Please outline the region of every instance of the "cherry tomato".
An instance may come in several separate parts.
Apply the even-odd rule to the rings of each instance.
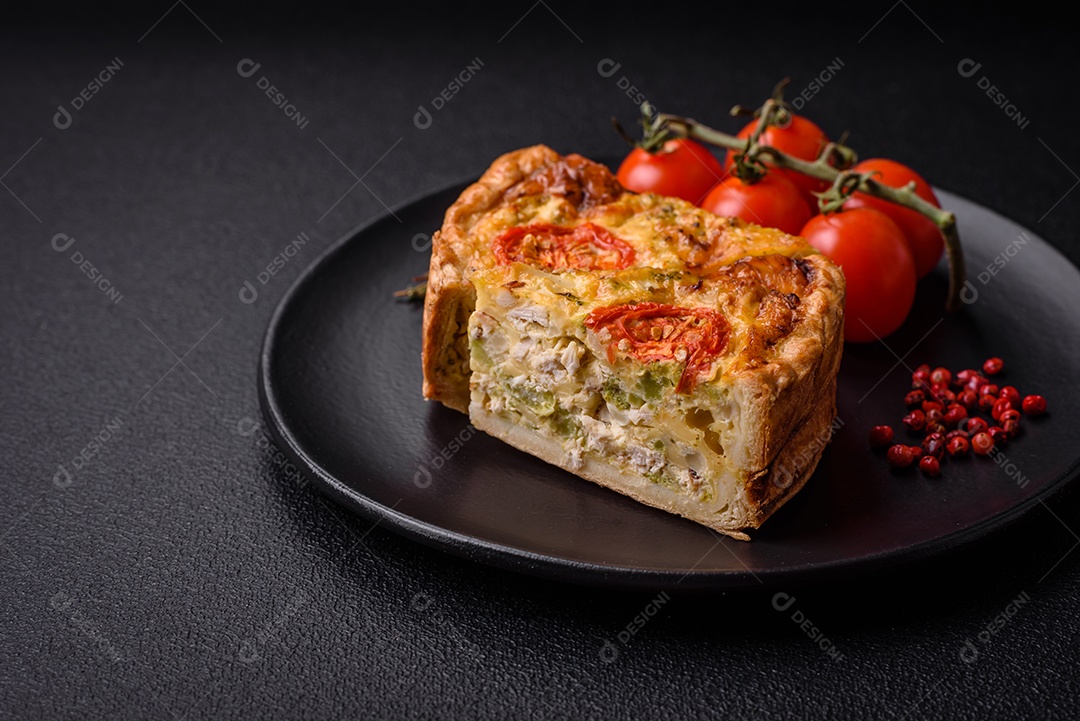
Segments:
[[[869,342],[889,335],[901,325],[912,307],[916,285],[914,260],[902,232],[889,217],[869,207],[816,216],[799,233],[812,245],[840,266],[846,278],[846,290],[844,332],[845,340],[852,342]]]
[[[504,265],[517,261],[553,270],[580,269],[584,270],[625,269],[631,265],[635,257],[634,248],[602,227],[588,223],[573,228],[543,223],[512,228],[501,234],[492,242],[492,251],[498,263]]]
[[[652,302],[643,302],[635,304],[596,308],[586,317],[585,326],[595,331],[607,329],[611,337],[607,349],[608,361],[613,363],[618,353],[624,353],[643,363],[673,360],[686,364],[675,390],[679,393],[690,393],[700,372],[707,370],[712,360],[725,349],[731,326],[719,312],[708,308],[690,308]]]
[[[666,142],[660,151],[652,154],[641,148],[634,148],[622,162],[617,173],[618,180],[626,188],[639,193],[651,192],[661,195],[679,197],[696,205],[702,201],[713,187],[724,177],[725,173],[720,163],[706,147],[690,139],[673,139]]]
[[[816,160],[828,142],[828,138],[822,129],[811,121],[801,116],[792,114],[792,121],[787,127],[771,126],[767,127],[759,139],[760,144],[773,147],[791,156],[810,161]],[[816,208],[816,199],[811,193],[821,192],[828,188],[829,183],[789,170],[778,170],[777,172],[786,176],[804,195],[811,208]],[[741,139],[748,139],[757,126],[756,118],[743,128],[736,136]],[[730,149],[725,157],[724,170],[730,169],[738,152]]]
[[[735,217],[760,226],[776,228],[791,235],[796,235],[813,215],[800,190],[784,176],[774,171],[767,174],[756,182],[748,184],[732,174],[713,189],[700,206],[705,209],[718,215]]]
[[[861,193],[855,193],[845,204],[845,208],[869,207],[887,214],[900,228],[906,237],[915,261],[917,278],[921,278],[931,272],[941,258],[944,247],[942,234],[936,224],[925,216],[911,209]],[[859,172],[879,172],[873,177],[884,185],[900,188],[914,181],[916,195],[937,207],[940,205],[930,185],[920,176],[909,168],[892,160],[876,158],[861,161],[852,168]]]

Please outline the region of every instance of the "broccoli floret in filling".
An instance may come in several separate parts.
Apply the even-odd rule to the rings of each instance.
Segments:
[[[560,437],[566,439],[570,439],[578,437],[583,433],[583,429],[570,412],[559,407],[550,417],[554,432]]]
[[[481,341],[474,339],[470,341],[469,346],[472,358],[477,362],[480,368],[485,369],[491,368],[493,364],[491,359]]]
[[[504,384],[507,393],[538,416],[542,417],[552,414],[555,410],[555,398],[552,392],[524,383],[516,384],[509,382]]]
[[[609,377],[603,384],[601,388],[601,395],[605,400],[619,410],[628,410],[632,408],[640,408],[644,403],[644,399],[637,395],[632,393],[628,393],[621,385],[617,379],[613,377]]]
[[[656,373],[652,370],[647,370],[640,376],[639,385],[642,393],[647,400],[652,401],[658,401],[664,396],[666,388],[673,388],[675,383],[671,378],[660,373],[658,368]]]

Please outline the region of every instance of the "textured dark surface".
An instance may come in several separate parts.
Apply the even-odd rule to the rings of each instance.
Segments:
[[[702,596],[613,593],[544,582],[460,561],[386,532],[330,504],[287,468],[256,426],[255,362],[273,305],[292,279],[333,240],[392,205],[483,168],[501,151],[536,142],[596,155],[620,152],[606,117],[634,118],[634,104],[617,86],[624,75],[659,106],[721,123],[732,102],[756,102],[784,74],[800,89],[838,56],[844,67],[803,110],[833,134],[849,129],[855,148],[909,162],[931,180],[1036,230],[1077,263],[1080,204],[1072,191],[1080,161],[1074,93],[1059,86],[1078,69],[1071,21],[1031,11],[1022,18],[947,11],[940,4],[916,2],[829,8],[846,19],[827,25],[820,5],[775,15],[772,41],[745,18],[727,25],[689,11],[667,18],[592,20],[581,3],[505,4],[438,15],[254,6],[226,11],[196,2],[105,11],[67,9],[31,19],[11,10],[0,32],[5,110],[0,116],[0,226],[3,230],[0,467],[6,493],[0,520],[0,716],[26,718],[476,717],[545,718],[616,716],[1048,718],[1076,715],[1079,574],[1075,485],[1016,524],[978,544],[894,573],[787,590],[797,601],[784,612],[774,611],[772,592]],[[477,57],[484,67],[420,131],[412,116]],[[123,65],[61,131],[52,117],[116,57]],[[976,86],[985,74],[1031,122],[1021,129]],[[309,121],[299,129],[256,86],[264,74]],[[123,296],[114,304],[69,258],[78,250]],[[301,232],[309,239],[265,285],[257,277]],[[842,656],[833,661],[791,619],[804,614]],[[983,63],[970,79],[956,72],[964,57]],[[611,78],[596,72],[604,57],[622,64]],[[262,64],[251,78],[236,73],[245,57]],[[259,288],[255,303],[238,298],[245,280]],[[76,239],[63,253],[50,246],[59,232]],[[635,634],[634,618],[656,611]],[[1008,267],[992,287],[1007,288]]]

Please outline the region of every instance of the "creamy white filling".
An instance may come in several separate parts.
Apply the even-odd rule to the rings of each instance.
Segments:
[[[506,317],[514,322],[514,327],[521,332],[526,332],[527,324],[534,323],[542,326],[547,324],[549,319],[547,310],[541,306],[537,305],[520,305],[507,312]]]
[[[474,314],[471,336],[484,351],[473,359],[473,393],[488,410],[560,441],[565,451],[568,468],[581,469],[586,455],[700,500],[715,498],[714,484],[730,476],[722,447],[734,431],[737,411],[731,403],[709,403],[709,414],[695,416],[693,404],[710,399],[707,395],[675,396],[670,379],[657,399],[648,400],[641,374],[650,369],[620,367],[616,372],[607,365],[604,342],[577,324],[555,318],[543,307],[517,297],[508,305],[501,289],[495,293],[495,304]]]

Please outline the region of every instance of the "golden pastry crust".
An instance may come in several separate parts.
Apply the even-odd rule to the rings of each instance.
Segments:
[[[469,414],[475,426],[555,465],[647,503],[684,516],[743,540],[805,484],[826,446],[822,438],[835,414],[835,385],[843,344],[844,279],[840,269],[800,238],[711,214],[679,199],[625,191],[606,168],[579,156],[562,156],[546,146],[534,146],[502,155],[447,211],[442,228],[434,236],[423,323],[423,396]],[[476,327],[477,286],[482,284],[489,305],[493,289],[514,293],[533,265],[541,275],[581,284],[580,299],[631,304],[650,299],[682,306],[717,308],[731,327],[723,357],[702,382],[724,388],[740,417],[738,437],[727,450],[725,478],[737,478],[738,489],[729,502],[709,507],[692,498],[674,495],[641,474],[617,470],[600,456],[569,459],[562,445],[487,407],[491,399],[476,387],[476,365],[470,363],[469,326]],[[541,227],[564,229],[594,227],[628,247],[629,269],[574,274],[573,267],[543,267],[549,256],[534,255],[524,265],[496,252],[508,234]],[[651,272],[664,279],[667,296],[652,298],[612,289],[632,287]],[[522,288],[535,302],[536,286]],[[550,303],[567,303],[560,292]]]
[[[470,333],[473,343],[471,417],[475,426],[551,463],[634,498],[742,539],[804,485],[826,444],[821,435],[835,415],[835,382],[842,350],[843,278],[838,268],[821,255],[798,259],[773,254],[742,260],[703,278],[686,272],[636,268],[619,271],[550,273],[519,263],[475,273],[478,296]],[[677,379],[685,363],[653,346],[647,359],[628,347],[621,351],[619,336],[604,337],[605,327],[588,321],[596,315],[655,306],[679,313],[686,309],[717,311],[723,319],[724,346],[698,371],[696,386],[681,392],[673,381],[664,395],[649,398],[641,373]],[[687,436],[671,430],[693,414],[704,413],[716,444],[699,443],[697,450],[709,456],[693,477],[718,491],[699,494],[696,488],[673,487],[657,476],[612,456]],[[631,427],[613,428],[610,413],[598,411],[599,395],[610,405],[607,382],[616,382],[615,394],[638,393],[642,411]],[[542,378],[558,354],[576,342],[585,349],[573,361],[570,381]],[[543,415],[563,421],[538,420],[521,407],[528,397],[551,393]],[[552,434],[558,423],[583,427],[586,433]],[[722,418],[735,419],[727,431],[714,424]],[[527,378],[524,399],[513,387]]]
[[[749,450],[747,462],[749,468],[763,468],[768,460],[775,457],[792,432],[826,388],[835,381],[842,356],[843,336],[844,278],[839,268],[820,255],[803,259],[816,277],[809,287],[810,292],[800,296],[800,319],[788,333],[771,346],[768,352],[751,354],[742,370],[735,373],[731,382],[743,400],[741,407],[751,420],[744,427],[752,434],[745,440]],[[767,495],[761,495],[753,500],[756,506],[766,506],[770,500]]]
[[[469,359],[454,353],[463,314],[466,321],[473,302],[474,292],[465,275],[466,268],[476,250],[468,236],[479,217],[503,203],[507,191],[539,168],[557,162],[561,156],[553,150],[541,144],[505,154],[497,159],[477,182],[468,187],[446,212],[442,228],[434,234],[424,308],[422,361],[423,373],[423,393],[425,398],[440,401],[452,408],[467,414],[469,401],[467,368]]]
[[[577,155],[562,156],[547,146],[537,145],[508,153],[498,158],[476,183],[468,187],[447,211],[441,229],[434,234],[424,311],[422,363],[424,375],[423,395],[466,413],[468,404],[468,349],[463,339],[465,325],[475,299],[469,276],[497,264],[491,249],[492,240],[507,229],[539,221],[569,226],[591,223],[603,227],[634,246],[636,266],[685,270],[704,276],[748,256],[778,254],[799,257],[817,252],[800,239],[772,229],[750,225],[738,220],[716,216],[680,199],[626,191],[606,167]]]

